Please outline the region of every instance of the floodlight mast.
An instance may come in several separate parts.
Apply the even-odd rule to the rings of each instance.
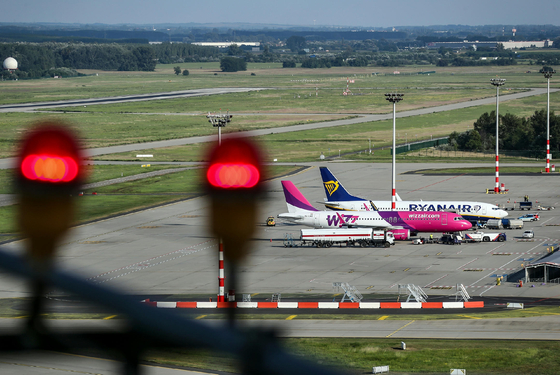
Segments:
[[[404,99],[403,98],[404,94],[393,93],[389,93],[384,96],[389,102],[393,103],[393,126],[392,149],[392,210],[396,210],[396,135],[395,137],[396,131],[396,103]]]
[[[546,69],[543,67],[540,71],[544,76],[547,80],[547,135],[546,156],[547,154],[546,161],[546,170],[545,168],[546,173],[550,173],[550,158],[551,160],[550,153],[550,133],[549,129],[550,111],[550,79],[555,72],[552,68]]]
[[[221,144],[221,128],[226,126],[227,122],[231,122],[232,115],[229,114],[229,109],[226,114],[212,114],[209,112],[206,117],[207,117],[209,122],[215,127],[218,127],[218,140],[220,146]]]
[[[495,179],[495,183],[494,192],[499,194],[499,87],[505,84],[505,79],[498,78],[494,78],[490,80],[492,85],[496,86],[496,154],[495,158],[496,162]]]
[[[219,276],[218,274],[219,289],[217,299],[218,302],[225,302],[225,278],[224,257],[223,242],[221,238],[219,240]],[[211,114],[210,111],[207,115],[208,120],[214,127],[218,127],[218,145],[221,146],[221,128],[226,126],[227,123],[231,121],[232,115],[229,115],[229,109],[225,115],[221,114]]]

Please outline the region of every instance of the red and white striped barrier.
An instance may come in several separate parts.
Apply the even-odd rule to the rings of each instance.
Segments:
[[[281,309],[285,308],[292,309],[296,308],[301,309],[410,309],[461,308],[484,308],[484,301],[456,302],[261,302],[172,302],[143,300],[142,303],[159,308],[197,308],[201,309],[218,308],[228,308],[233,307],[243,309],[257,309],[255,308]]]

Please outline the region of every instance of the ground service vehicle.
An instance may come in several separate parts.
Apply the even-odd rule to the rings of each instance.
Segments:
[[[444,233],[438,242],[444,244],[448,244],[452,245],[456,244],[461,245],[462,241],[462,236],[459,234]]]
[[[268,226],[275,226],[275,221],[274,217],[270,216],[272,217],[268,217],[266,224]]]
[[[502,219],[491,219],[486,222],[486,228],[491,229],[503,229]]]
[[[522,238],[534,238],[534,234],[533,230],[529,230],[525,231],[522,235]]]
[[[464,238],[465,242],[489,242],[494,241],[501,242],[505,241],[507,237],[505,233],[501,233],[495,232],[493,233],[476,231],[478,232],[465,233]]]
[[[334,244],[344,244],[347,246],[358,246],[365,247],[369,246],[380,247],[389,247],[394,244],[394,238],[392,233],[381,230],[374,230],[371,228],[343,228],[339,229],[301,229],[301,244],[306,245],[320,247],[330,247]]]
[[[519,209],[522,210],[531,210],[532,208],[532,202],[519,202]]]
[[[524,225],[524,224],[523,220],[517,219],[502,219],[502,223],[504,228],[509,229],[522,229]]]

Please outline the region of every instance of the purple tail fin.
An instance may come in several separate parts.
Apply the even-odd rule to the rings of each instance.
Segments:
[[[314,208],[302,194],[295,186],[291,181],[281,181],[283,188],[285,196],[286,202],[290,211],[290,205],[297,209],[308,211],[319,211]]]

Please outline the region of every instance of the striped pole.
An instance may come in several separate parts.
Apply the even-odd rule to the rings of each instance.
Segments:
[[[496,137],[495,135],[496,141],[496,164],[495,179],[495,183],[494,192],[499,194],[499,87],[505,83],[505,79],[501,79],[497,78],[498,79],[491,79],[491,84],[496,86]]]
[[[386,100],[387,100],[393,103],[393,126],[392,149],[392,210],[394,211],[396,208],[396,103],[403,99],[404,94],[399,94],[392,93],[388,94],[385,94]]]
[[[549,128],[550,106],[550,100],[549,96],[550,92],[550,79],[555,72],[556,71],[548,67],[548,68],[543,67],[540,71],[544,76],[547,80],[547,135],[546,166],[546,173],[550,173],[550,158],[551,160],[550,151],[550,135]]]
[[[220,238],[219,245],[219,283],[218,302],[225,302],[225,286],[224,279],[225,281],[224,270],[224,261],[223,244],[221,239]]]

